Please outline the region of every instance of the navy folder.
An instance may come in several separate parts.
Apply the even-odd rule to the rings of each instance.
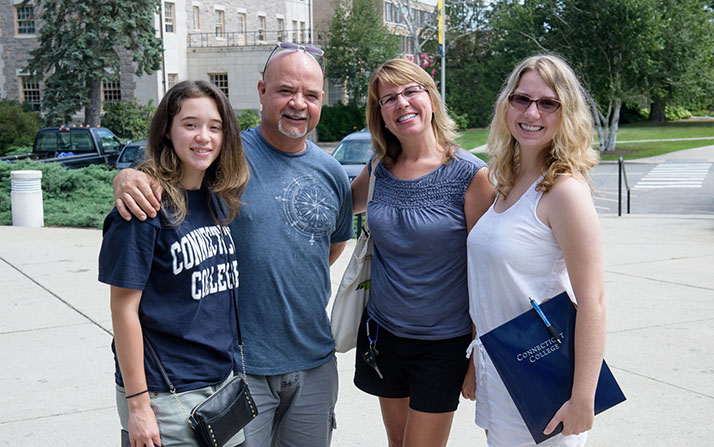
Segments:
[[[539,443],[562,431],[562,422],[550,435],[544,435],[543,431],[557,411],[570,397],[573,383],[574,365],[574,338],[576,309],[565,291],[564,292],[540,304],[541,309],[560,336],[562,343],[558,344],[551,336],[536,311],[531,309],[485,334],[480,339],[521,415],[535,442]],[[596,414],[624,401],[625,397],[607,365],[603,360],[596,392],[594,409]]]

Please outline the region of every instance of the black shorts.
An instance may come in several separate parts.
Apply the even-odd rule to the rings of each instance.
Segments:
[[[376,346],[378,353],[376,358],[378,367],[384,378],[380,379],[375,369],[367,365],[362,355],[370,347],[366,332],[367,313],[365,310],[358,334],[354,383],[361,390],[369,394],[386,398],[409,398],[409,407],[417,411],[432,413],[442,413],[456,411],[469,360],[465,357],[466,351],[472,340],[471,334],[443,340],[424,340],[398,337],[380,326]],[[376,321],[370,320],[370,335],[375,338]]]

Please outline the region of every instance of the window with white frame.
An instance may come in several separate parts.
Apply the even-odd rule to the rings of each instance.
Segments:
[[[292,31],[293,29],[292,38],[292,42],[297,43],[298,41],[298,21],[294,20],[292,22]]]
[[[246,13],[237,13],[237,21],[238,45],[246,45]]]
[[[282,43],[285,39],[285,22],[283,18],[277,18],[277,41]]]
[[[102,81],[102,99],[104,103],[113,103],[121,101],[121,90],[120,83],[119,79],[115,79],[111,80],[106,80]]]
[[[193,29],[196,30],[200,30],[200,7],[194,4],[193,9]]]
[[[167,85],[169,89],[175,86],[179,81],[179,77],[177,73],[168,73],[167,76]]]
[[[227,97],[229,96],[228,81],[228,73],[209,73],[209,78],[210,82],[220,89]]]
[[[175,17],[175,7],[174,3],[166,2],[164,4],[164,14],[165,32],[170,33],[174,33]]]
[[[300,24],[300,39],[301,43],[305,43],[306,41],[306,25],[304,21],[301,21]]]
[[[257,40],[261,41],[265,41],[266,39],[266,17],[264,16],[258,16],[258,29]]]
[[[26,4],[15,7],[16,28],[16,35],[27,34],[35,34],[35,27],[34,6],[30,4]]]
[[[384,18],[385,22],[392,22],[392,4],[389,2],[384,2]]]
[[[36,78],[31,76],[20,76],[21,92],[21,98],[23,102],[30,104],[33,110],[39,111],[41,107],[40,84]]]
[[[215,29],[216,37],[225,38],[225,12],[222,10],[215,10],[215,21],[216,19]]]

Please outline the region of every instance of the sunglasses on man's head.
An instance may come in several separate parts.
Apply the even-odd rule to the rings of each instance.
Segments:
[[[274,55],[281,50],[292,52],[302,51],[311,57],[317,62],[316,56],[323,56],[324,52],[323,50],[317,47],[309,45],[302,45],[291,42],[281,42],[274,47],[267,59],[262,73],[264,74],[268,64]]]
[[[537,108],[541,113],[550,114],[554,113],[560,108],[561,104],[557,99],[547,98],[533,99],[526,95],[514,93],[508,96],[509,105],[520,111],[524,111],[528,109],[532,103],[536,103]]]

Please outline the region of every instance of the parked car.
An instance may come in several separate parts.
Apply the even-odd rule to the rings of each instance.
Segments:
[[[58,162],[69,168],[79,168],[94,164],[101,164],[114,165],[122,145],[120,139],[108,129],[99,127],[70,127],[63,126],[40,129],[37,133],[31,153],[3,157],[2,160],[9,161],[24,159],[38,160],[44,162]]]
[[[138,164],[144,159],[144,153],[146,145],[146,140],[139,140],[132,142],[128,142],[121,151],[114,166],[115,169],[122,169],[136,166]]]
[[[373,152],[371,142],[371,135],[367,129],[363,129],[346,136],[335,149],[332,154],[335,159],[343,166],[350,180],[355,178],[367,163]]]

